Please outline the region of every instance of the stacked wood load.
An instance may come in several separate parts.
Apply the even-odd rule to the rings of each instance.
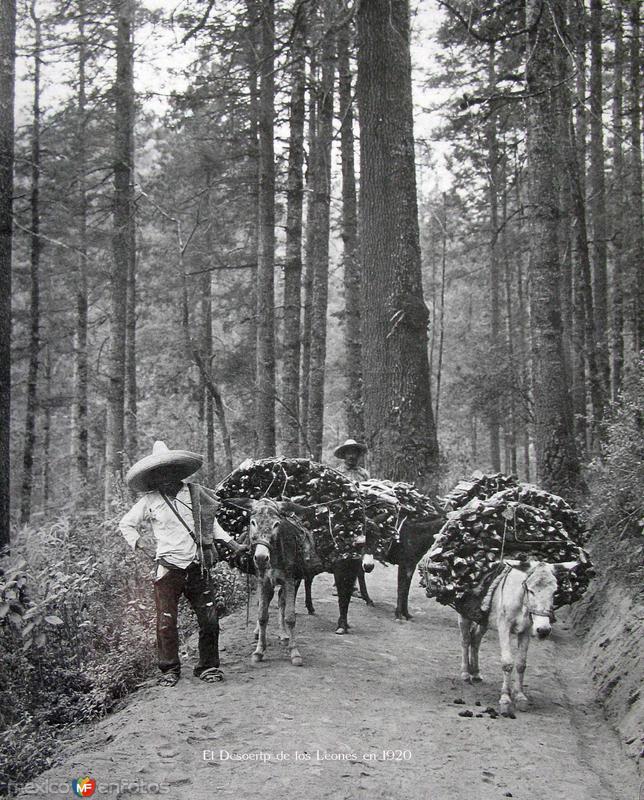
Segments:
[[[551,563],[578,561],[580,566],[560,580],[555,599],[555,608],[574,602],[583,595],[594,572],[589,558],[582,546],[586,539],[586,532],[582,517],[561,498],[531,485],[519,483],[513,476],[477,474],[468,481],[460,483],[445,499],[446,506],[457,508],[447,514],[448,519],[431,548],[419,565],[421,583],[429,597],[435,597],[440,603],[452,606],[463,612],[482,600],[501,562],[508,559],[539,560]]]
[[[435,519],[442,516],[435,503],[427,496],[418,491],[413,484],[373,479],[359,483],[360,493],[364,502],[366,516],[377,528],[379,535],[375,556],[382,562],[386,562],[392,545],[400,541],[400,531],[405,522],[418,522]]]
[[[244,540],[249,522],[250,512],[228,500],[232,498],[247,498],[256,499],[267,497],[277,500],[289,500],[304,506],[314,506],[314,513],[303,523],[312,531],[317,552],[328,571],[337,560],[360,557],[356,541],[363,537],[365,519],[362,499],[356,484],[334,469],[304,458],[270,458],[245,461],[218,485],[216,492],[223,504],[217,513],[217,520],[234,538]],[[234,555],[223,552],[223,557],[240,567]]]

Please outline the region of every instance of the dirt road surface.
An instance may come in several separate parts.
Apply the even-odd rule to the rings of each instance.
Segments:
[[[605,723],[581,669],[575,637],[561,614],[553,640],[531,644],[525,683],[533,706],[514,720],[480,713],[498,702],[501,673],[496,632],[488,633],[481,648],[482,685],[463,685],[459,677],[459,640],[455,613],[425,598],[416,576],[410,598],[411,622],[394,623],[395,569],[377,566],[368,583],[376,608],[354,599],[350,611],[351,632],[344,637],[333,634],[338,611],[329,576],[319,576],[313,585],[317,616],[308,616],[299,597],[297,626],[304,667],[292,667],[276,637],[274,609],[269,626],[271,644],[263,664],[251,665],[252,625],[246,628],[243,611],[222,620],[224,683],[207,686],[192,677],[189,663],[177,688],[147,687],[136,692],[119,711],[88,729],[61,754],[61,763],[33,782],[35,791],[20,797],[74,796],[54,793],[74,778],[90,775],[98,782],[94,797],[136,798],[157,794],[175,800],[270,798],[402,800],[498,800],[507,796],[522,800],[640,800],[635,766],[623,756],[614,733]],[[469,709],[473,717],[458,716]]]

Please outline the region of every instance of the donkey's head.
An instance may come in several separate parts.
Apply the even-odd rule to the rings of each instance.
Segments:
[[[297,544],[293,529],[284,516],[289,513],[295,513],[304,517],[309,510],[290,501],[279,501],[268,498],[253,499],[245,498],[237,498],[227,501],[235,505],[244,507],[250,512],[249,533],[249,542],[257,572],[262,575],[268,568],[292,569],[297,557]]]
[[[548,638],[552,630],[551,625],[554,615],[554,598],[558,585],[558,578],[567,572],[572,570],[580,563],[576,561],[551,564],[537,561],[521,562],[508,561],[510,565],[526,573],[522,585],[523,593],[523,605],[530,617],[532,635],[542,639]]]
[[[374,558],[378,543],[379,535],[380,535],[377,527],[371,520],[367,519],[364,528],[364,533],[355,540],[355,543],[362,555],[362,567],[365,573],[369,573],[373,570],[375,565]]]

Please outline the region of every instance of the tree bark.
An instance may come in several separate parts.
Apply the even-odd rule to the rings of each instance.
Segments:
[[[300,452],[302,456],[310,456],[311,450],[308,439],[311,334],[313,278],[316,230],[314,210],[314,189],[317,180],[314,153],[318,121],[318,90],[317,86],[318,74],[315,52],[311,50],[310,61],[307,142],[308,158],[306,176],[306,224],[304,274],[304,301],[301,342],[302,346],[301,354],[300,427]]]
[[[132,214],[130,221],[128,234],[130,242],[129,250],[126,309],[126,399],[125,422],[125,448],[130,464],[136,460],[138,448],[137,401],[136,348],[136,305],[137,301],[136,278],[136,234],[134,222],[134,215],[135,211],[133,198]],[[134,147],[132,142],[131,151],[133,165],[134,153]]]
[[[335,66],[335,39],[331,25],[334,15],[332,0],[325,0],[323,7],[323,19],[327,31],[322,45],[321,60],[321,82],[319,104],[318,127],[313,156],[316,163],[315,172],[317,180],[314,187],[313,208],[315,231],[315,243],[312,298],[309,394],[307,434],[314,460],[321,461],[323,441],[325,373],[327,327],[330,220],[331,170],[331,149],[333,134],[333,97]]]
[[[205,270],[201,277],[200,295],[201,317],[201,340],[200,345],[203,362],[211,371],[213,366],[213,330],[212,299],[212,274],[211,270]],[[215,482],[215,455],[213,405],[213,397],[206,384],[204,377],[200,375],[203,392],[202,397],[203,415],[205,423],[206,453],[206,475],[209,481]],[[205,246],[208,260],[213,252],[212,229],[214,222],[211,199],[211,176],[207,173],[206,180],[207,221]],[[211,266],[209,260],[206,265]]]
[[[579,487],[579,465],[574,438],[572,409],[566,378],[562,338],[562,326],[559,300],[558,224],[558,200],[554,175],[558,132],[557,110],[560,106],[557,98],[556,25],[561,19],[561,4],[555,1],[551,4],[552,14],[543,14],[540,0],[526,0],[526,23],[528,30],[526,48],[528,217],[529,222],[531,333],[533,361],[533,388],[535,412],[535,439],[537,458],[537,478],[546,489],[565,495],[575,494]]]
[[[34,25],[34,91],[31,148],[31,191],[30,196],[31,218],[30,245],[30,313],[29,358],[23,454],[23,469],[21,493],[21,525],[30,521],[33,481],[33,465],[35,444],[40,340],[40,258],[42,246],[40,235],[40,186],[41,148],[40,144],[41,126],[40,96],[41,90],[41,22],[37,14],[36,1],[32,0],[30,7],[30,15]]]
[[[641,93],[641,76],[642,62],[640,52],[640,8],[638,2],[631,2],[630,7],[629,87],[628,108],[630,142],[628,164],[630,177],[629,194],[630,213],[629,218],[630,237],[625,279],[625,298],[629,298],[624,310],[625,367],[632,371],[637,369],[638,357],[644,342],[642,327],[644,322],[642,291],[644,290],[644,280],[642,276],[642,265],[644,261],[644,222],[642,188],[642,160],[641,145],[642,137],[641,116],[642,112]]]
[[[498,159],[497,122],[494,104],[491,102],[486,128],[487,152],[487,171],[489,214],[490,303],[490,333],[491,357],[494,364],[499,364],[502,355],[500,349],[500,289],[498,247]],[[501,471],[499,394],[494,389],[490,398],[489,415],[490,449],[491,465],[494,472]],[[496,91],[495,58],[495,46],[492,42],[488,47],[488,60],[487,64],[489,93],[492,97]]]
[[[0,0],[0,418],[3,422],[0,426],[0,553],[10,546],[10,440],[11,418],[11,306],[12,284],[12,218],[13,196],[15,68],[16,8],[15,0]]]
[[[261,60],[259,112],[259,182],[258,213],[258,255],[256,293],[257,313],[256,390],[255,419],[258,457],[275,455],[275,369],[274,292],[275,242],[275,198],[274,129],[274,0],[261,0]]]
[[[440,323],[438,339],[438,350],[436,380],[436,394],[435,403],[434,422],[436,430],[438,431],[441,390],[444,344],[445,319],[444,315],[445,311],[445,286],[446,264],[447,236],[447,200],[446,193],[443,193],[442,198],[441,248],[441,277],[440,300],[439,304],[440,312]],[[430,389],[431,387],[431,368],[430,370]],[[436,318],[434,318],[434,328],[436,324]]]
[[[361,340],[361,274],[358,253],[358,220],[354,149],[354,121],[350,56],[352,41],[352,29],[349,22],[340,28],[337,35],[338,55],[338,82],[342,179],[342,222],[345,322],[345,347],[347,391],[346,410],[348,436],[361,442],[364,437],[364,418]]]
[[[301,312],[303,181],[305,102],[306,74],[305,48],[306,42],[305,20],[306,8],[304,4],[297,4],[293,26],[291,81],[288,177],[287,192],[286,245],[284,281],[283,365],[282,388],[282,453],[292,456],[298,455],[300,428],[299,394],[300,390],[300,324]]]
[[[88,239],[87,235],[88,213],[87,178],[87,140],[86,79],[87,46],[85,30],[85,0],[78,0],[78,32],[79,36],[77,112],[78,116],[76,152],[77,156],[78,212],[78,255],[75,290],[76,306],[74,353],[74,398],[72,406],[71,433],[72,447],[74,496],[80,498],[88,479],[88,352],[87,347],[88,325]]]
[[[114,10],[117,22],[115,101],[114,178],[113,263],[111,293],[111,316],[109,349],[107,370],[108,374],[105,468],[105,512],[109,515],[113,494],[122,478],[124,443],[126,330],[127,285],[131,259],[131,221],[134,215],[133,194],[133,167],[131,150],[134,110],[133,65],[133,9],[132,0],[115,0]]]
[[[613,147],[612,181],[614,194],[612,205],[613,229],[612,233],[613,249],[611,350],[611,398],[613,403],[617,402],[622,383],[624,353],[623,338],[623,291],[624,251],[626,215],[623,188],[626,177],[622,141],[624,136],[623,113],[623,64],[625,53],[623,38],[623,21],[622,0],[615,0],[614,19],[614,63],[612,109]]]
[[[370,461],[374,474],[394,480],[411,480],[427,491],[436,491],[438,480],[438,448],[431,401],[427,347],[428,310],[423,300],[416,187],[409,40],[409,4],[407,0],[373,0],[359,4],[357,15],[358,47],[358,78],[357,91],[360,126],[360,251],[363,270],[363,356],[366,439],[371,451]]]
[[[590,0],[590,35],[591,55],[590,100],[591,119],[590,168],[591,202],[590,206],[593,226],[593,291],[595,334],[598,376],[598,390],[601,394],[601,401],[594,411],[598,416],[594,419],[595,431],[599,433],[610,382],[607,332],[608,328],[607,275],[607,245],[603,124],[602,116],[603,112],[602,0]]]

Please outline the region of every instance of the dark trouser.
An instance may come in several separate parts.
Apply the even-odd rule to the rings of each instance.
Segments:
[[[180,672],[177,623],[178,601],[183,592],[197,616],[199,628],[199,663],[194,672],[196,676],[205,669],[219,666],[219,657],[218,646],[219,632],[218,613],[216,608],[214,587],[207,571],[202,574],[200,564],[191,564],[187,570],[171,569],[161,578],[155,581],[154,585],[157,616],[157,639],[159,668],[164,672]]]

